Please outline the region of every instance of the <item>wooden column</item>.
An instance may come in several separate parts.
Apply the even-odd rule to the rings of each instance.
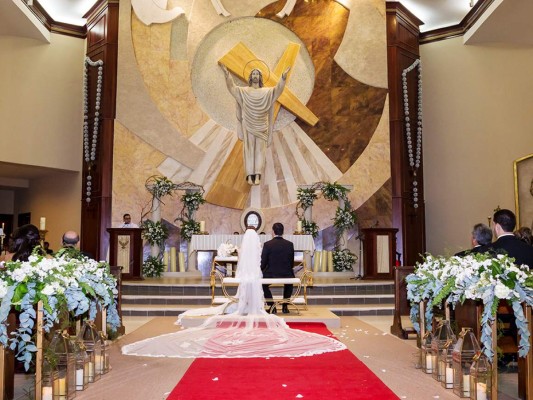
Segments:
[[[111,224],[112,171],[113,163],[114,121],[116,113],[116,92],[117,70],[119,0],[101,0],[84,16],[87,20],[87,55],[92,61],[103,60],[103,83],[100,116],[100,126],[95,161],[89,168],[88,163],[84,163],[83,168],[81,227],[81,249],[91,253],[97,259],[106,259],[109,242],[109,237],[106,230]],[[89,120],[94,119],[96,90],[89,90]],[[98,69],[90,68],[88,75],[89,87],[95,88]],[[91,201],[86,203],[86,186],[89,169],[90,168],[92,186]]]
[[[524,358],[518,357],[518,393],[520,399],[529,400],[533,400],[533,341],[530,335],[529,341],[530,349],[527,356]],[[529,332],[532,333],[532,321],[533,323],[532,309],[530,306],[524,305],[524,313],[528,327]]]
[[[402,79],[402,72],[420,57],[419,50],[419,27],[422,23],[399,2],[386,2],[388,78],[390,113],[390,139],[393,227],[399,230],[397,237],[398,248],[403,258],[403,265],[413,265],[420,260],[420,254],[425,254],[425,220],[423,174],[422,158],[420,167],[417,172],[418,208],[413,208],[413,173],[410,168],[405,133]],[[418,80],[415,73],[410,73],[408,77],[409,107],[416,115],[418,96],[417,88]],[[413,144],[416,149],[416,129],[412,129]]]

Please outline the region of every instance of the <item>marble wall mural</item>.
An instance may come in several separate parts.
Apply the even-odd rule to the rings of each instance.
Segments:
[[[204,186],[209,203],[199,209],[198,218],[207,221],[207,230],[214,234],[240,231],[240,216],[244,207],[252,206],[264,210],[267,226],[281,220],[292,230],[296,225],[295,207],[297,185],[325,181],[334,181],[355,186],[350,198],[364,227],[379,221],[380,226],[391,226],[389,130],[386,59],[385,2],[380,0],[330,0],[298,1],[289,17],[278,18],[275,14],[283,8],[285,1],[251,0],[222,0],[223,6],[232,14],[228,17],[218,15],[209,0],[169,0],[169,8],[181,7],[185,14],[168,23],[146,26],[133,12],[129,0],[120,2],[119,57],[113,181],[113,222],[119,224],[123,212],[130,212],[138,221],[149,198],[143,184],[150,175],[162,174],[177,182],[190,181]],[[282,109],[277,121],[272,145],[268,149],[262,185],[251,187],[239,178],[242,156],[235,130],[235,102],[228,92],[217,60],[241,40],[272,69],[289,42],[298,42],[301,46],[288,86],[320,120],[313,128]],[[319,200],[314,207],[314,220],[324,229],[331,226],[336,204]],[[167,198],[162,217],[173,222],[181,208],[177,198]]]

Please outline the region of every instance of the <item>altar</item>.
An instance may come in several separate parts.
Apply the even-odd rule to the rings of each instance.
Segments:
[[[197,271],[198,252],[209,252],[216,253],[216,252],[221,243],[230,243],[240,248],[240,246],[244,235],[232,234],[217,234],[213,235],[193,235],[188,247],[188,271]],[[311,266],[311,258],[315,248],[313,237],[310,235],[283,235],[284,239],[291,241],[294,245],[295,252],[302,252],[307,266]],[[261,245],[272,238],[272,234],[259,234]]]

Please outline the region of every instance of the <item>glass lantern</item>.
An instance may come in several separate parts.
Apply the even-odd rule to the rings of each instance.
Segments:
[[[465,398],[470,398],[470,369],[472,365],[474,356],[480,352],[480,347],[476,337],[471,328],[463,328],[460,334],[452,353],[454,377],[453,384],[453,391],[457,396]]]
[[[452,356],[454,345],[453,340],[449,340],[444,346],[443,350],[439,353],[438,358],[438,368],[439,380],[446,389],[453,389],[453,384],[454,380]]]
[[[95,363],[96,373],[102,375],[106,374],[109,370],[109,351],[107,342],[104,332],[98,332],[99,340],[99,344],[101,352],[100,353],[100,358],[95,359]]]
[[[421,362],[422,369],[425,373],[430,374],[433,372],[433,367],[435,364],[433,361],[433,357],[431,351],[431,344],[433,340],[433,335],[431,331],[427,331],[422,339],[420,350]]]
[[[431,344],[431,352],[433,356],[433,361],[434,361],[432,374],[434,379],[438,381],[442,381],[445,374],[445,368],[444,363],[440,364],[439,359],[439,354],[441,359],[442,357],[441,353],[443,352],[446,345],[450,346],[456,342],[456,338],[450,326],[450,320],[441,320],[437,328]],[[454,343],[452,344],[448,344],[449,342]]]
[[[54,390],[58,385],[59,380],[59,376],[57,371],[55,367],[50,363],[46,357],[45,357],[43,361],[42,370],[42,377],[41,400],[54,400]]]
[[[74,349],[75,358],[76,358],[76,391],[82,391],[86,389],[88,385],[89,381],[89,376],[88,372],[90,359],[86,350],[85,344],[81,342],[76,338],[71,338],[72,345]]]
[[[78,335],[78,340],[80,341],[85,345],[89,360],[88,359],[87,378],[89,383],[92,383],[100,379],[100,373],[97,373],[96,365],[101,362],[101,356],[102,358],[101,349],[100,336],[92,321],[85,321]]]
[[[75,398],[76,376],[76,362],[75,357],[69,338],[68,334],[59,331],[56,331],[50,344],[51,351],[57,359],[57,370],[58,376],[54,386],[53,400],[69,400]]]
[[[473,358],[473,363],[470,370],[470,400],[487,400],[491,399],[492,383],[492,366],[485,354],[480,351]]]

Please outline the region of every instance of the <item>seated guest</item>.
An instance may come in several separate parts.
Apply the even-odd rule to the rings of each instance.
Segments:
[[[29,256],[31,255],[35,248],[40,246],[40,236],[38,228],[32,224],[27,224],[16,229],[13,233],[12,239],[10,242],[10,246],[9,253],[5,254],[0,261],[28,261]]]
[[[455,254],[455,256],[459,256],[462,257],[469,254],[474,253],[482,253],[486,252],[489,248],[488,246],[491,244],[493,235],[492,231],[486,224],[479,223],[473,226],[473,230],[471,234],[472,249],[462,251]]]
[[[521,240],[530,245],[533,245],[533,237],[531,229],[527,227],[521,227],[521,228],[514,232],[514,235]]]
[[[131,217],[129,213],[127,213],[123,215],[123,224],[119,227],[122,228],[137,228],[140,227],[136,224],[131,222]]]
[[[497,240],[488,247],[493,251],[499,253],[507,254],[515,259],[515,263],[519,265],[525,264],[531,268],[533,268],[533,247],[516,237],[513,233],[516,223],[516,217],[512,211],[506,209],[502,209],[494,213],[493,220],[493,231],[497,238]]]
[[[294,247],[293,243],[287,240],[283,239],[284,227],[280,222],[274,224],[272,228],[275,237],[269,241],[265,242],[263,248],[261,256],[261,268],[264,278],[294,278],[293,266],[294,258]],[[270,307],[274,305],[272,294],[268,285],[263,285],[263,290],[265,299]],[[284,284],[283,299],[290,299],[293,289],[293,284]],[[283,304],[283,313],[289,313],[288,304]],[[275,307],[271,312],[276,313]]]
[[[56,256],[66,255],[67,257],[79,259],[84,257],[93,258],[92,254],[84,251],[79,250],[78,246],[80,239],[78,234],[74,231],[66,231],[62,237],[62,248],[57,252]]]

